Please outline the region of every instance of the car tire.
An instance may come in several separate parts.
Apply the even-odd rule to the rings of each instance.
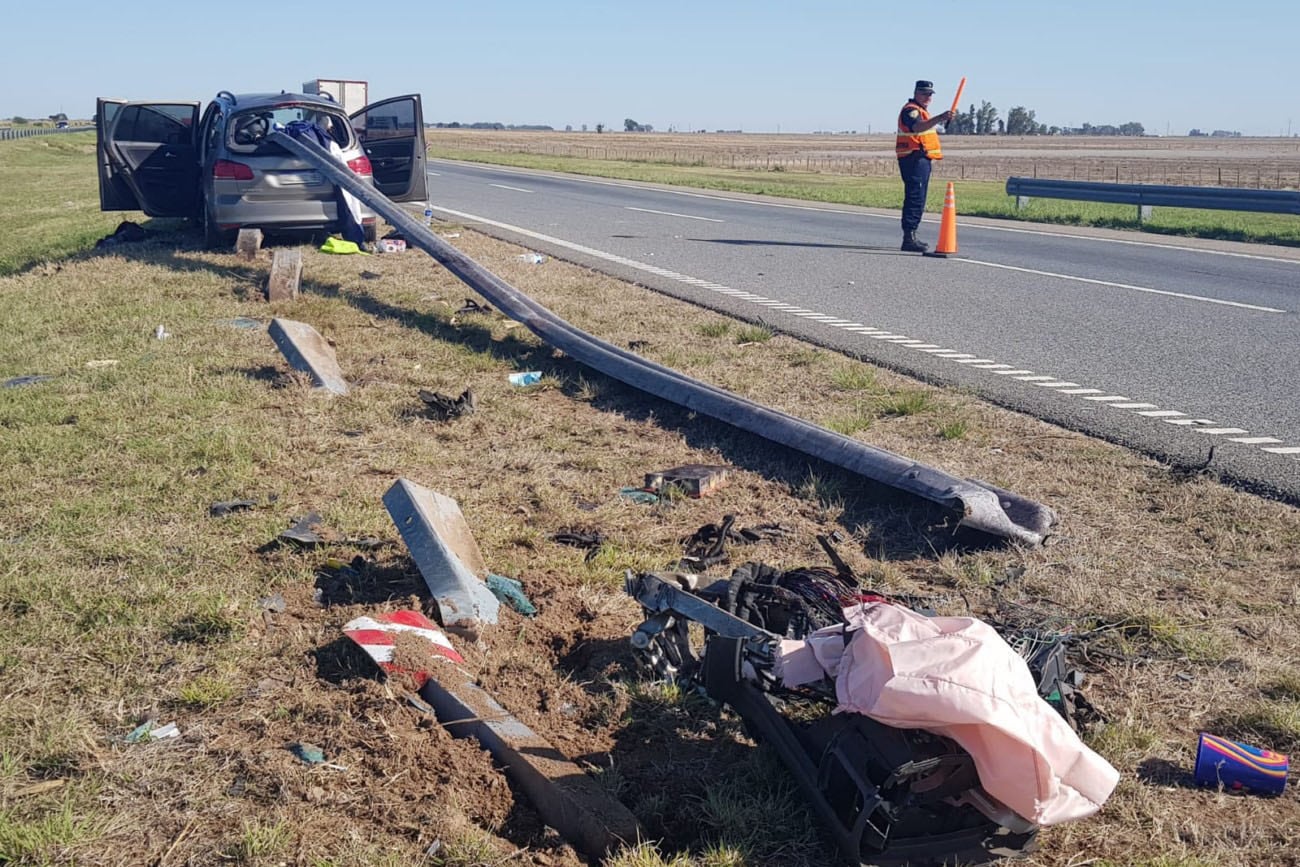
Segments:
[[[376,244],[378,237],[378,224],[375,223],[363,225],[363,234],[364,242],[368,244]]]
[[[201,221],[204,238],[204,248],[209,249],[217,249],[231,246],[231,237],[230,233],[220,230],[212,220],[205,204],[201,210]]]

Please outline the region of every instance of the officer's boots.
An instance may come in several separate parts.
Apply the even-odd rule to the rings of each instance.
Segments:
[[[927,253],[929,249],[928,245],[918,240],[915,235],[915,231],[905,231],[901,248],[905,252]]]

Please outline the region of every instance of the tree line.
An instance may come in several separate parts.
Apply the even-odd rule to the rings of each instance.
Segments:
[[[1119,125],[1103,125],[1095,126],[1087,122],[1076,128],[1050,126],[1037,122],[1034,111],[1021,106],[1012,107],[1007,113],[1005,120],[999,117],[999,111],[989,101],[983,101],[978,110],[972,102],[966,112],[959,112],[945,127],[945,132],[950,135],[989,135],[994,134],[1017,135],[1080,135],[1103,136],[1141,136],[1145,134],[1143,124],[1134,121]]]

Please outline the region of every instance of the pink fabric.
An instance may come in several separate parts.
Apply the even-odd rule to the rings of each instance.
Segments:
[[[782,641],[776,670],[788,687],[830,676],[835,679],[839,711],[857,712],[894,727],[922,729],[951,738],[973,756],[983,790],[1022,817],[1043,826],[1084,817],[1098,811],[1118,783],[1118,771],[1080,740],[1062,717],[1040,697],[1026,663],[989,625],[970,617],[925,617],[901,606],[871,602],[845,610],[848,626],[819,630],[804,641]]]

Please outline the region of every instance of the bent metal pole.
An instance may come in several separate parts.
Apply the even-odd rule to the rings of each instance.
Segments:
[[[419,247],[506,315],[524,325],[544,342],[599,372],[642,391],[890,487],[937,504],[956,514],[961,525],[998,537],[1032,545],[1040,544],[1057,518],[1049,507],[979,480],[965,480],[839,434],[691,378],[579,330],[460,252],[370,185],[364,183],[320,146],[275,131],[269,138],[312,164],[331,180],[367,204],[401,232],[408,244]]]

